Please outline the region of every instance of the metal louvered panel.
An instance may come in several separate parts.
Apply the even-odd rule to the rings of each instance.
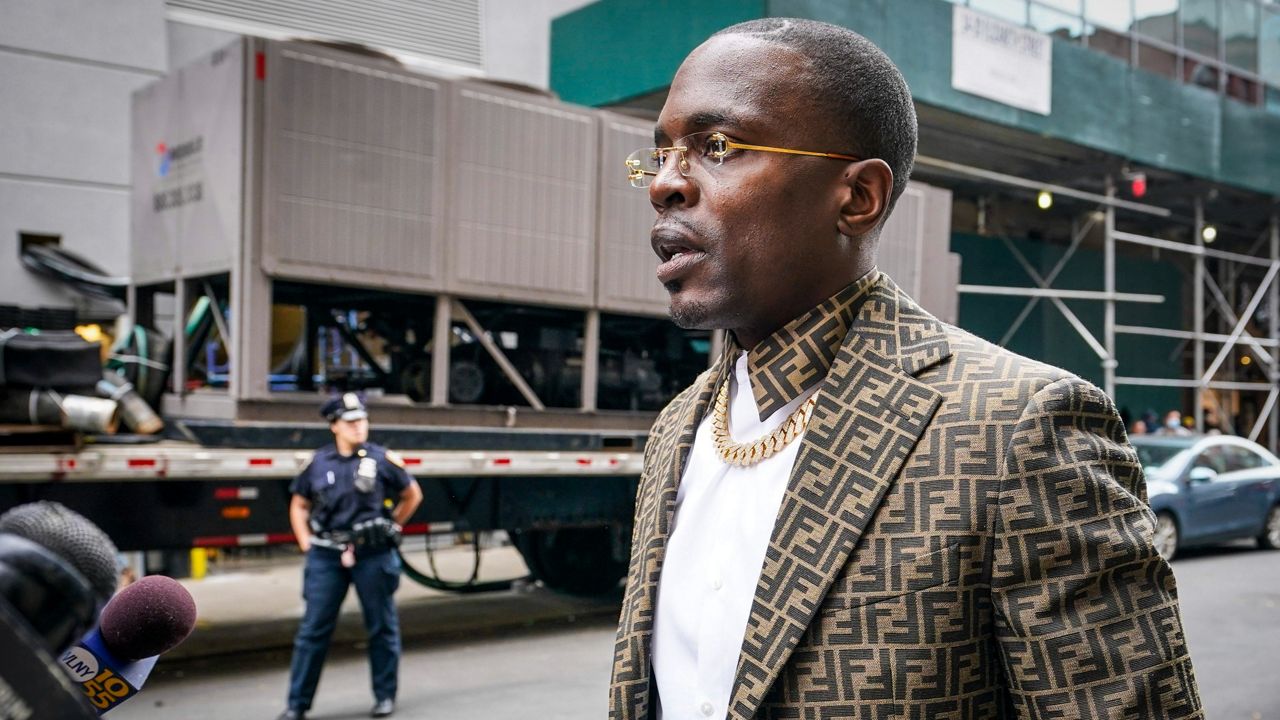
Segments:
[[[421,292],[442,287],[441,184],[445,92],[439,80],[398,70],[391,65],[295,43],[267,43],[263,179],[263,267],[269,274],[318,281],[337,281],[366,286],[398,288]]]
[[[527,94],[465,82],[452,85],[450,143],[447,289],[460,295],[510,301],[588,307],[594,299],[597,133],[597,122],[594,112]]]
[[[958,281],[958,257],[950,253],[951,191],[915,182],[909,182],[881,233],[878,248],[878,268],[887,274],[925,309],[947,322],[955,322],[955,286]]]
[[[242,174],[244,91],[244,40],[237,41],[133,93],[132,134],[132,280],[140,284],[230,271],[239,252],[242,221]]]
[[[359,42],[378,48],[397,50],[445,60],[478,68],[483,64],[480,0],[297,0],[166,0],[170,8],[195,12],[305,35],[316,35],[329,39]]]
[[[650,246],[649,233],[656,217],[646,191],[632,187],[625,177],[623,160],[633,149],[652,145],[654,122],[602,113],[600,173],[600,212],[598,238],[600,256],[598,265],[597,306],[606,311],[664,316],[668,313],[669,295],[654,275],[658,261]]]
[[[877,255],[877,267],[890,276],[900,288],[913,298],[918,297],[921,284],[921,263],[925,245],[924,233],[925,195],[924,189],[918,183],[910,183],[903,192],[881,232]]]

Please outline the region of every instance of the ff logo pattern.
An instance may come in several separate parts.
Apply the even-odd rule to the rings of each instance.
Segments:
[[[1153,517],[1147,508],[1141,470],[1110,400],[1096,388],[1058,369],[1014,355],[934,319],[881,274],[869,285],[826,375],[771,536],[740,653],[728,718],[988,719],[1025,718],[1167,719],[1204,717],[1182,629],[1171,570],[1152,548]],[[680,476],[697,426],[729,364],[722,359],[664,409],[652,431],[637,500],[631,563],[618,632],[610,702],[612,719],[645,720],[652,710],[650,647],[655,599]]]

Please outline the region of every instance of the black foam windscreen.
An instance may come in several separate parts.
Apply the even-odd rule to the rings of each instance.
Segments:
[[[58,653],[91,628],[97,616],[100,605],[83,575],[62,558],[38,543],[13,534],[0,533],[0,597],[25,618],[31,630],[42,638],[51,652]]]
[[[197,613],[193,598],[181,584],[171,578],[159,575],[145,577],[123,589],[113,597],[101,613],[99,628],[104,643],[111,652],[121,659],[133,661],[161,654],[175,647],[188,637],[195,625]]]
[[[72,681],[69,675],[33,632],[27,621],[10,606],[4,598],[0,597],[0,674],[0,718],[7,720],[55,718],[59,720],[93,720],[97,715],[87,700],[83,688]]]
[[[15,507],[0,516],[0,532],[20,536],[45,547],[68,562],[82,574],[101,603],[105,603],[113,594],[117,586],[116,547],[104,532],[86,518],[56,502],[41,501]]]

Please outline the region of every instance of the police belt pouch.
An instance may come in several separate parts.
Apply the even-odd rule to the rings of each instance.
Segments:
[[[400,547],[402,529],[394,522],[386,518],[375,519],[356,523],[350,531],[329,531],[317,533],[311,542],[315,545],[337,551],[342,551],[353,545],[357,552],[369,552]]]

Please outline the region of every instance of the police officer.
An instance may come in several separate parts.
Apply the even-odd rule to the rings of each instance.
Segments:
[[[401,529],[422,501],[422,491],[394,452],[367,441],[369,429],[366,408],[355,393],[347,393],[326,403],[320,412],[330,423],[335,442],[319,449],[310,464],[291,484],[290,522],[301,549],[306,553],[303,589],[305,612],[295,642],[291,668],[288,707],[279,720],[299,720],[310,707],[341,605],[350,584],[355,585],[368,635],[368,650],[374,699],[371,717],[386,717],[394,711],[400,650],[399,626],[393,595],[399,584],[400,562],[396,551]]]

